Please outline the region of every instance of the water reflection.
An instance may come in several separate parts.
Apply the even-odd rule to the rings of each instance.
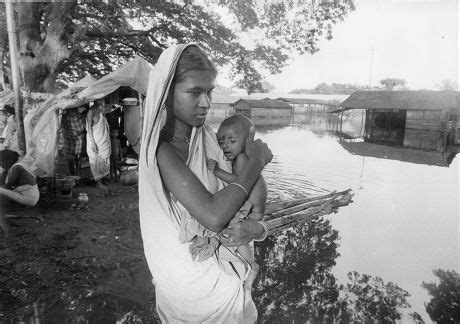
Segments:
[[[280,235],[270,238],[265,242],[257,246],[257,260],[262,266],[253,295],[256,304],[258,308],[260,320],[266,322],[290,322],[297,321],[304,322],[309,319],[326,318],[330,315],[331,307],[338,300],[338,291],[335,278],[330,271],[335,264],[335,259],[338,255],[337,249],[339,236],[338,231],[333,230],[328,220],[315,220],[305,225],[287,230]]]

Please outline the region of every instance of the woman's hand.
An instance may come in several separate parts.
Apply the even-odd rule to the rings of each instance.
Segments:
[[[250,219],[246,219],[236,223],[232,224],[225,228],[219,233],[220,241],[223,245],[230,247],[234,247],[243,245],[247,244],[254,239],[261,237],[264,232],[263,226],[259,222]]]
[[[254,141],[248,139],[246,143],[245,154],[251,159],[260,159],[264,166],[270,162],[272,161],[273,155],[271,151],[268,147],[267,144],[258,139]]]

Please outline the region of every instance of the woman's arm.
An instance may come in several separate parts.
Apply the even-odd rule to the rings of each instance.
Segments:
[[[16,184],[19,179],[20,174],[23,168],[18,165],[15,166],[14,166],[9,170],[8,175],[7,181],[5,181],[5,185],[7,188],[11,188],[16,186]]]
[[[246,198],[245,192],[239,187],[231,184],[213,195],[207,191],[201,182],[185,164],[169,143],[165,142],[160,142],[157,152],[158,163],[163,184],[188,211],[194,217],[203,225],[207,228],[215,232],[221,231],[227,223],[231,220]],[[265,164],[271,161],[272,155],[266,145],[259,140],[248,144],[248,162],[246,167],[242,173],[234,181],[241,185],[249,192],[257,180]]]

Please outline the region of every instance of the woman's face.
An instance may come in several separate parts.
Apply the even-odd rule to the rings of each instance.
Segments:
[[[212,99],[211,94],[215,86],[215,73],[204,71],[189,71],[184,74],[182,80],[176,83],[174,91],[173,102],[174,115],[176,120],[186,125],[194,127],[203,125],[210,107]]]

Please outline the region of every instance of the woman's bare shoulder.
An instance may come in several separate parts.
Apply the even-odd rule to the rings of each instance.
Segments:
[[[161,162],[165,162],[166,166],[169,162],[179,162],[183,165],[185,163],[185,159],[181,156],[182,154],[173,146],[168,142],[166,141],[160,140],[157,147],[156,156],[160,164],[160,168],[163,163]]]

